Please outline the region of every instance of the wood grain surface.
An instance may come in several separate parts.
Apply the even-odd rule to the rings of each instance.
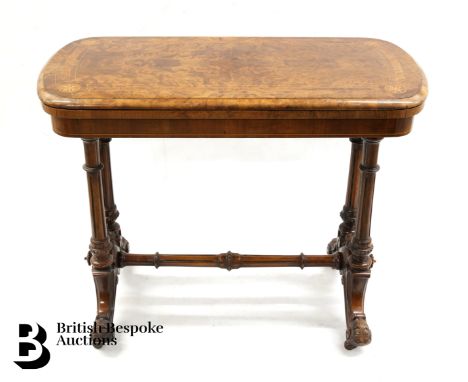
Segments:
[[[355,118],[362,118],[365,111],[386,111],[379,117],[392,118],[391,110],[397,110],[394,117],[401,118],[401,109],[406,111],[405,118],[420,110],[427,93],[424,75],[412,58],[397,46],[381,40],[358,38],[262,38],[214,37],[102,37],[84,39],[70,43],[54,55],[42,71],[38,83],[38,91],[41,101],[49,108],[67,109],[116,110],[128,109],[159,110],[218,111],[222,110],[253,111],[271,110],[280,111],[305,110],[351,111],[362,112]]]

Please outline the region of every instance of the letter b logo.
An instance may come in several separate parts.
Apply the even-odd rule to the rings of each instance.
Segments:
[[[50,357],[50,351],[42,344],[46,341],[47,337],[46,331],[37,323],[37,333],[33,338],[33,329],[31,325],[27,324],[19,324],[19,338],[25,338],[25,340],[19,342],[19,357],[30,358],[30,351],[39,351],[37,358],[31,360],[17,361],[13,361],[19,366],[24,369],[36,369],[41,368],[48,364]]]

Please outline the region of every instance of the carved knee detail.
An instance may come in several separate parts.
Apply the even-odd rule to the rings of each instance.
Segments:
[[[115,265],[115,249],[113,243],[109,240],[102,241],[96,240],[91,239],[91,243],[89,247],[89,253],[87,258],[90,265],[91,265],[95,268],[100,269],[112,267]]]

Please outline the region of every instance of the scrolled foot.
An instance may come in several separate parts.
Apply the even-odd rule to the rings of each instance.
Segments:
[[[352,350],[358,346],[362,346],[367,345],[371,342],[372,337],[371,332],[369,328],[365,318],[361,317],[356,317],[351,323],[351,327],[347,331],[347,337],[344,346],[347,350]]]
[[[95,329],[91,334],[91,339],[93,346],[97,349],[101,348],[103,345],[108,344],[114,340],[114,333],[112,329],[112,324],[110,320],[106,318],[96,318],[95,323]]]
[[[352,350],[356,348],[356,346],[351,343],[351,342],[347,340],[344,342],[344,346],[346,350]]]

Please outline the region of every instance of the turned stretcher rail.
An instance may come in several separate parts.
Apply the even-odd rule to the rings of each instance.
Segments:
[[[329,255],[253,255],[233,253],[229,251],[228,253],[214,254],[161,254],[157,253],[153,255],[135,254],[121,253],[118,262],[119,267],[132,266],[154,266],[157,268],[161,266],[209,267],[217,267],[229,270],[244,267],[292,267],[296,266],[301,268],[308,267],[331,267],[335,269],[340,269],[340,257],[337,253]]]

